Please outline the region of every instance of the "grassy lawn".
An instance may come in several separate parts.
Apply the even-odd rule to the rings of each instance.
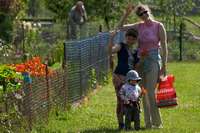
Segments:
[[[115,116],[115,112],[116,100],[114,90],[110,80],[109,84],[98,90],[96,94],[91,94],[89,100],[87,101],[78,108],[72,108],[67,112],[58,112],[56,116],[55,113],[53,113],[47,126],[43,126],[39,125],[33,131],[33,133],[46,133],[44,132],[53,133],[78,133],[76,132],[85,133],[113,133],[117,132],[117,121]],[[200,133],[200,79],[200,63],[192,63],[187,62],[183,63],[169,63],[168,69],[169,73],[174,74],[176,79],[175,85],[177,92],[179,104],[176,108],[161,109],[164,128],[162,129],[145,129],[139,132],[150,133]],[[143,113],[142,111],[141,116],[142,123],[141,124],[144,128]]]

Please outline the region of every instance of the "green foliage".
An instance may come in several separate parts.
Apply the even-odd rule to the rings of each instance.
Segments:
[[[49,67],[54,70],[58,69],[62,67],[62,64],[57,62],[55,63],[51,66]]]
[[[54,64],[55,63],[62,64],[62,62],[64,58],[64,47],[63,42],[65,42],[60,40],[52,46],[50,52],[49,51],[48,61],[49,59],[49,64],[50,66]]]
[[[189,61],[196,60],[200,60],[200,45],[198,44],[200,44],[197,40],[197,42],[187,41],[188,42],[185,41],[183,45],[183,59]]]
[[[158,0],[160,1],[156,1],[154,4],[158,6],[161,11],[161,16],[162,16],[167,19],[166,20],[173,16],[178,17],[177,19],[179,19],[178,22],[182,21],[182,16],[185,16],[188,11],[192,11],[191,10],[195,5],[195,3],[193,1],[189,0]]]
[[[109,29],[110,29],[113,22],[117,22],[122,14],[122,12],[125,8],[126,5],[127,7],[127,3],[122,0],[115,1],[105,0],[98,0],[100,1],[94,0],[88,0],[84,2],[85,8],[87,12],[89,20],[90,21],[98,20],[103,19],[105,22],[108,30]],[[56,16],[55,17],[65,22],[66,22],[68,15],[68,14],[72,7],[73,6],[75,5],[77,1],[75,0],[60,0],[59,2],[56,0],[45,0],[47,8],[54,12]],[[135,0],[134,3],[136,2]]]
[[[198,42],[193,42],[186,39],[184,39],[183,44],[183,54],[182,52],[183,56],[183,60],[188,61],[195,61],[200,60],[200,46]],[[178,41],[172,41],[174,42],[170,42],[168,45],[169,55],[169,60],[172,61],[172,60],[175,61],[179,60],[180,56],[180,52],[179,43]]]
[[[158,0],[160,1],[156,1],[155,4],[162,10],[162,14],[163,13],[166,15],[171,15],[175,13],[177,15],[185,15],[187,11],[190,11],[193,6],[193,2],[190,0],[182,0],[184,1],[178,0],[171,0],[165,1],[167,0]],[[164,7],[166,8],[163,8]]]
[[[16,101],[21,99],[23,97],[19,94],[15,92],[20,89],[21,89],[21,86],[20,81],[22,81],[22,76],[20,73],[16,73],[15,69],[9,66],[4,65],[0,65],[0,103],[2,107],[3,103],[5,104],[5,108],[6,112],[1,112],[0,115],[0,130],[3,132],[7,133],[7,132],[11,133],[18,132],[26,132],[25,130],[27,126],[25,121],[22,117],[21,113],[19,111],[18,107],[15,102]],[[8,95],[12,95],[13,93],[16,99],[12,101],[12,103],[9,103],[9,106],[7,100],[8,99]]]
[[[0,11],[0,38],[8,42],[10,42],[12,39],[12,34],[11,34],[13,30],[13,26],[12,28],[13,23],[11,22],[13,22],[13,18],[8,15],[10,14],[2,13]]]
[[[97,84],[96,73],[95,69],[93,67],[90,72],[89,85],[92,89],[95,89]]]
[[[17,90],[21,87],[20,80],[22,80],[22,76],[21,74],[16,72],[15,69],[9,66],[5,65],[0,65],[0,86],[4,86],[3,87],[0,91],[1,92],[13,92]]]
[[[200,36],[200,29],[196,26],[189,22],[185,20],[186,27],[186,31],[189,32],[194,33],[192,34],[196,35]],[[192,21],[196,23],[199,23],[200,21],[200,17],[198,16],[189,16],[188,18]]]
[[[1,11],[0,9],[0,38],[6,41],[6,42],[10,42],[12,41],[13,33],[12,35],[14,23],[14,21],[17,17],[18,18],[24,14],[26,8],[25,7],[26,0],[12,0],[11,4],[9,5],[9,9],[5,11]]]
[[[73,4],[72,0],[58,0],[60,1],[54,0],[45,0],[45,3],[48,9],[52,11],[54,14],[55,12],[55,17],[61,20],[66,20],[67,14],[68,16],[68,11],[69,11]]]
[[[0,131],[3,133],[17,133],[15,132],[26,133],[28,131],[27,128],[28,127],[27,122],[23,119],[22,115],[19,111],[17,105],[16,106],[13,102],[12,105],[13,103],[12,107],[13,106],[12,110],[8,111],[10,112],[2,113],[1,111],[0,116]]]
[[[33,57],[34,56],[40,55],[43,59],[47,56],[47,53],[49,53],[49,47],[50,47],[47,42],[46,44],[40,37],[40,33],[39,29],[35,28],[30,28],[32,29],[27,29],[25,33],[24,44],[24,52],[27,54],[25,55],[30,57],[29,58]],[[44,52],[45,51],[47,52]]]

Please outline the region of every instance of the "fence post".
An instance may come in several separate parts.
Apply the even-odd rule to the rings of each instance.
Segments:
[[[23,72],[22,74],[23,76],[25,85],[24,92],[27,97],[27,104],[24,105],[25,111],[27,111],[28,119],[29,129],[31,132],[32,128],[32,107],[31,109],[32,105],[31,103],[32,93],[32,88],[31,83],[32,85],[32,80],[28,72]]]
[[[63,43],[64,47],[64,55],[63,62],[62,66],[64,71],[63,78],[63,87],[64,93],[63,91],[64,99],[64,111],[66,108],[68,98],[67,100],[68,97],[67,94],[68,92],[68,91],[67,87],[68,89],[67,80],[67,56],[66,45],[67,44]]]
[[[99,32],[102,32],[102,25],[99,25]]]
[[[49,78],[48,64],[48,58],[46,58],[45,61],[45,70],[46,76],[45,74],[46,78],[46,96],[47,104],[47,108],[48,112],[47,110],[48,114],[50,111],[50,99],[49,101],[50,97],[50,93],[49,90],[50,92]]]
[[[8,96],[6,92],[6,84],[4,80],[3,83],[3,100],[5,103],[4,102],[5,106],[5,112],[8,113],[8,107],[7,98]]]
[[[83,95],[83,91],[82,82],[82,62],[81,53],[81,49],[82,45],[78,45],[81,46],[79,48],[79,52],[80,66],[79,65],[80,72],[79,70],[80,74],[80,97],[82,100]]]
[[[25,50],[25,33],[24,24],[21,24],[22,32],[22,38],[23,38],[22,42],[22,46],[23,56],[23,61],[27,60],[26,59]]]
[[[93,68],[92,59],[92,54],[93,46],[92,48],[93,44],[91,39],[90,41],[90,45],[89,43],[90,47],[89,54],[90,52],[89,57],[89,67],[90,65],[89,70],[89,84],[90,82],[89,87],[92,88],[92,82],[91,73]]]
[[[173,29],[175,33],[176,31],[176,15],[177,14],[173,13]]]
[[[182,47],[183,41],[182,43],[183,35],[183,22],[181,22],[180,24],[179,35],[180,33],[179,40],[179,49],[180,51],[179,60],[182,61]]]

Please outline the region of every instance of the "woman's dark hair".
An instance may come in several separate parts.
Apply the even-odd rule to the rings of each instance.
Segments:
[[[131,28],[127,30],[125,34],[125,36],[131,36],[135,38],[139,37],[138,36],[138,31],[136,29],[132,28]]]

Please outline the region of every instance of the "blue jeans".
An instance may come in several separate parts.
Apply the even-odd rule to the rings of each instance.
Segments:
[[[139,130],[140,128],[140,110],[139,103],[133,102],[135,103],[130,105],[130,104],[127,105],[126,103],[124,106],[125,122],[125,129],[127,130],[131,129],[131,122],[134,121],[134,126],[135,130]]]

